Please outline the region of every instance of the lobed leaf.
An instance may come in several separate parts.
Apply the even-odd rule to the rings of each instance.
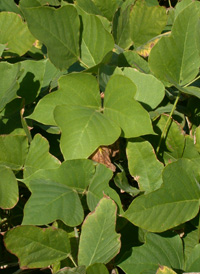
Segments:
[[[131,38],[135,47],[137,47],[144,44],[144,43],[148,41],[152,38],[160,34],[164,28],[167,22],[167,17],[166,12],[164,7],[156,6],[148,6],[145,1],[136,1],[133,7],[132,8],[130,15],[130,28]]]
[[[48,55],[49,58],[54,65],[61,70],[66,69],[74,63],[79,59],[79,32],[80,24],[78,14],[75,8],[71,5],[64,6],[58,9],[48,7],[40,6],[33,7],[31,1],[29,7],[26,0],[22,0],[20,3],[20,7],[22,10],[27,21],[31,33],[47,47]]]
[[[46,225],[56,220],[62,220],[66,225],[71,226],[76,226],[80,224],[83,220],[83,209],[80,200],[76,191],[64,184],[61,184],[49,179],[36,179],[30,183],[29,187],[32,193],[32,194],[25,206],[24,211],[23,225]]]
[[[184,85],[191,81],[198,73],[200,64],[200,60],[198,48],[196,39],[199,14],[199,10],[194,2],[181,12],[177,16],[173,25],[172,32],[170,37],[165,37],[161,38],[151,51],[149,58],[149,62],[150,68],[153,72],[155,76],[162,80],[170,82],[170,78],[176,83],[180,85]]]
[[[200,189],[197,180],[196,182],[197,172],[193,167],[193,163],[189,160],[185,159],[179,159],[179,160],[165,167],[163,173],[163,184],[160,189],[145,195],[136,198],[131,204],[128,209],[123,215],[127,219],[134,224],[149,231],[156,232],[161,232],[179,225],[195,217],[199,210]]]
[[[183,259],[184,261],[182,242],[179,235],[169,235],[165,237],[165,235],[159,235],[151,233],[148,233],[145,240],[145,244],[141,246],[137,247],[133,247],[129,256],[124,255],[124,259],[122,258],[120,264],[119,262],[119,266],[126,274],[139,273],[137,274],[147,273],[144,271],[150,271],[153,273],[157,273],[156,271],[160,265],[162,265],[177,269],[181,269],[183,266]]]
[[[1,28],[0,44],[6,44],[6,48],[9,53],[15,53],[15,54],[20,56],[26,53],[31,47],[35,40],[35,39],[30,33],[26,23],[23,22],[21,16],[15,13],[11,12],[0,12],[0,30]]]
[[[39,134],[35,134],[33,141],[31,143],[28,154],[26,158],[25,164],[24,167],[24,178],[25,178],[31,175],[38,170],[43,169],[49,169],[58,168],[60,164],[59,160],[49,153],[49,144],[47,140]]]
[[[14,228],[7,232],[4,239],[6,247],[9,251],[15,254],[19,258],[20,268],[39,268],[46,267],[51,264],[64,259],[68,257],[70,253],[70,243],[68,238],[68,234],[63,230],[51,227],[47,228],[42,228],[31,226],[20,226]]]

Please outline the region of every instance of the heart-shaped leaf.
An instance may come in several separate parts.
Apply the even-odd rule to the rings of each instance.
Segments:
[[[21,16],[15,13],[11,12],[1,12],[0,15],[0,30],[1,28],[0,44],[6,44],[6,48],[8,52],[14,53],[21,56],[22,55],[26,53],[31,47],[35,40],[35,39],[31,34],[28,28],[26,23],[23,22]]]
[[[20,226],[13,229],[9,230],[4,239],[7,249],[16,255],[19,259],[21,268],[39,268],[46,267],[49,265],[64,259],[68,257],[70,253],[70,243],[68,238],[68,234],[63,230],[50,227],[46,229],[32,226]]]
[[[31,1],[30,4],[25,0],[20,1],[20,6],[24,14],[28,24],[28,26],[33,35],[39,40],[44,43],[47,48],[49,58],[55,66],[61,70],[66,69],[71,65],[76,62],[79,58],[79,31],[80,23],[79,19],[78,14],[75,8],[71,5],[64,6],[58,9],[47,7],[36,6],[36,7],[30,6],[34,4]]]
[[[48,179],[36,179],[31,182],[29,186],[32,194],[25,206],[24,211],[23,225],[46,225],[56,220],[61,220],[67,225],[71,226],[75,226],[79,225],[82,221],[84,216],[83,213],[83,209],[80,200],[76,191],[64,184],[60,184],[52,180]]]
[[[185,159],[181,159],[167,166],[166,166],[163,172],[163,184],[160,189],[145,195],[139,197],[134,200],[124,215],[130,222],[149,231],[157,232],[161,232],[169,229],[190,220],[196,216],[199,210],[200,189],[199,184],[197,181],[198,175],[196,169],[194,169],[193,164],[190,160]]]
[[[46,224],[59,219],[69,226],[75,226],[81,223],[83,219],[83,209],[77,193],[83,193],[85,192],[92,177],[95,171],[95,169],[92,160],[75,160],[63,162],[59,168],[39,170],[24,180],[23,181],[29,188],[31,190],[32,194],[25,207],[24,214],[23,224]],[[38,198],[40,202],[38,205]],[[59,209],[63,208],[63,210]]]
[[[166,10],[158,5],[156,6],[148,6],[145,1],[136,1],[134,5],[130,14],[130,28],[131,38],[135,46],[137,47],[144,44],[144,43],[148,41],[152,38],[160,34],[164,28],[167,22],[167,17]]]
[[[163,80],[168,81],[171,79],[176,83],[182,85],[186,84],[192,80],[197,74],[199,72],[200,60],[196,37],[198,24],[199,11],[195,2],[186,8],[176,17],[172,30],[171,36],[161,38],[159,42],[155,45],[150,54],[149,59],[149,65],[155,76]]]
[[[125,256],[121,260],[119,266],[126,274],[139,273],[147,273],[144,271],[155,271],[152,273],[155,273],[159,266],[159,265],[163,265],[175,268],[176,269],[182,269],[183,265],[183,249],[182,242],[179,235],[166,235],[166,237],[152,233],[148,233],[146,237],[145,244],[141,246],[132,248],[130,256]]]
[[[40,169],[51,169],[59,167],[60,163],[58,159],[57,159],[47,151],[49,151],[49,145],[47,140],[39,134],[38,134],[36,135],[35,135],[33,140],[31,143],[28,154],[26,158],[24,169],[24,178],[28,177],[29,176],[35,172]]]

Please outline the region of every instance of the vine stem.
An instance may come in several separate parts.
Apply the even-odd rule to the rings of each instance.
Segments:
[[[180,98],[181,93],[179,90],[178,96],[177,96],[172,109],[170,113],[166,123],[162,132],[159,142],[156,152],[156,154],[157,156],[160,150],[161,144],[161,143],[163,139],[165,134],[167,131],[170,121],[175,110],[178,102]]]

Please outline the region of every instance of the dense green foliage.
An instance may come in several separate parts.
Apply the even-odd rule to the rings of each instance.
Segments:
[[[12,0],[0,0],[0,204],[0,267],[6,273],[101,274],[116,273],[135,274],[171,274],[200,271],[200,222],[199,215],[200,193],[200,42],[200,2],[190,0],[182,0],[174,7],[160,6],[157,0],[20,0],[18,5]]]

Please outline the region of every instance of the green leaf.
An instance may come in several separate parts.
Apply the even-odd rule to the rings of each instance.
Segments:
[[[196,39],[198,22],[199,16],[199,12],[195,3],[190,5],[179,14],[175,20],[170,37],[165,37],[161,38],[157,44],[152,48],[149,58],[149,64],[151,69],[157,78],[167,81],[171,79],[176,83],[180,85],[186,84],[192,80],[197,74],[199,72],[200,60]]]
[[[56,220],[62,220],[66,225],[71,226],[75,226],[79,225],[82,221],[84,216],[83,213],[83,209],[80,200],[76,191],[69,187],[65,184],[58,183],[50,179],[46,179],[34,179],[34,181],[31,181],[29,187],[32,193],[32,194],[25,206],[24,211],[23,225],[46,225]]]
[[[73,106],[66,106],[57,106],[54,112],[55,119],[58,125],[61,129],[62,134],[60,147],[66,161],[67,160],[74,159],[87,158],[101,145],[109,145],[115,142],[118,138],[120,134],[120,128],[116,124],[109,120],[101,113],[97,110],[91,107]],[[63,117],[66,117],[64,121]]]
[[[95,66],[100,63],[108,52],[112,51],[112,50],[114,46],[114,42],[112,36],[104,27],[101,21],[98,17],[94,15],[90,15],[84,12],[82,12],[81,17],[82,17],[83,25],[83,29],[81,45],[81,60],[86,67],[91,67]]]
[[[91,75],[80,73],[75,73],[61,77],[59,84],[59,90],[44,97],[37,106],[33,114],[28,117],[43,123],[51,125],[57,125],[61,128],[62,133],[61,140],[61,149],[64,156],[65,160],[83,158],[87,158],[101,145],[109,145],[115,142],[120,134],[120,126],[123,130],[126,137],[136,137],[142,135],[153,133],[150,119],[148,114],[139,103],[135,101],[133,97],[135,93],[135,86],[131,80],[124,76],[118,75],[114,76],[110,79],[105,92],[105,108],[101,110],[101,101],[97,83],[95,78]],[[125,89],[126,91],[125,95],[121,91]],[[141,124],[140,119],[144,122]],[[54,111],[54,118],[53,117],[53,109]]]
[[[49,169],[58,168],[60,164],[59,160],[49,153],[49,144],[47,140],[39,134],[35,134],[33,141],[31,143],[28,154],[26,158],[24,169],[24,178],[28,177],[29,176],[35,172],[40,169]]]
[[[20,72],[20,64],[18,63],[13,65],[6,62],[1,62],[0,65],[0,80],[1,84],[0,97],[0,111],[10,102],[16,97],[16,93],[19,87],[19,84],[17,80],[18,80]]]
[[[197,272],[199,271],[200,259],[200,244],[197,244],[194,248],[190,254],[190,255],[186,262],[186,271],[189,272]]]
[[[11,12],[1,12],[0,15],[0,27],[1,31],[0,42],[2,44],[6,44],[6,49],[7,47],[8,52],[15,53],[20,56],[26,53],[31,47],[35,40],[35,39],[31,34],[28,29],[27,24],[23,22],[21,16],[15,13]]]
[[[90,210],[91,211],[95,210],[95,208],[102,197],[103,199],[104,194],[105,194],[112,198],[116,203],[119,207],[121,213],[122,209],[121,202],[119,197],[115,190],[114,190],[110,187],[109,186],[109,182],[113,176],[113,172],[112,171],[101,164],[100,164],[96,166],[96,171],[94,175],[90,180],[89,189],[88,187],[87,196],[87,203]]]
[[[0,207],[4,209],[9,209],[14,207],[18,201],[18,186],[17,181],[13,173],[10,169],[6,167],[0,166],[0,172],[1,176],[0,183]]]
[[[156,78],[154,76],[142,73],[132,68],[125,68],[123,71],[124,75],[131,79],[133,81],[137,88],[136,95],[135,93],[134,99],[138,101],[143,104],[147,108],[153,109],[157,107],[161,102],[163,99],[165,95],[165,88],[163,84]]]
[[[87,216],[82,226],[82,232],[80,238],[79,250],[78,261],[79,265],[84,265],[88,266],[97,263],[108,263],[112,258],[116,256],[120,249],[120,236],[115,232],[116,212],[117,209],[115,203],[110,199],[103,197],[99,203],[94,212]]]
[[[26,136],[18,135],[13,135],[15,136],[9,135],[0,135],[0,165],[4,165],[14,170],[19,170],[23,167],[27,153],[28,153],[28,141]]]
[[[130,22],[129,18],[130,14],[131,6],[128,6],[125,10],[122,9],[118,9],[118,10],[115,14],[113,22],[113,34],[115,41],[115,42],[118,46],[122,48],[127,49],[132,45],[132,41],[130,35]]]
[[[59,219],[69,226],[74,226],[80,224],[83,218],[83,210],[77,192],[83,194],[86,190],[91,179],[95,171],[95,168],[91,160],[82,160],[75,160],[63,162],[58,169],[52,169],[40,170],[24,180],[22,180],[32,192],[32,195],[25,207],[24,218],[23,222],[27,224],[34,224],[43,223],[47,224],[55,220]],[[38,198],[42,202],[38,204]],[[61,212],[60,207],[65,210]],[[47,196],[47,188],[49,193]]]
[[[86,273],[89,274],[109,274],[108,270],[104,264],[97,263],[92,265],[91,265],[87,268]]]
[[[54,65],[61,70],[66,69],[74,63],[79,59],[79,30],[80,24],[78,14],[75,8],[71,5],[64,6],[58,9],[47,7],[27,7],[27,1],[25,0],[20,1],[20,6],[24,14],[28,24],[29,29],[35,37],[43,43],[44,43],[47,48],[49,58]]]
[[[199,210],[200,189],[196,179],[197,175],[192,162],[186,159],[181,159],[167,166],[166,166],[163,172],[163,184],[161,188],[153,192],[136,198],[129,207],[127,211],[125,212],[124,217],[134,224],[149,231],[156,232],[161,232],[167,230],[183,223],[195,217]]]
[[[147,192],[151,192],[157,189],[161,186],[162,182],[162,178],[163,164],[157,160],[154,150],[150,143],[141,138],[136,138],[138,139],[132,139],[128,141],[127,150],[128,165],[130,173],[138,183],[140,191],[145,191],[147,194]]]
[[[59,168],[53,169],[48,169],[40,170],[24,180],[23,181],[27,186],[28,188],[31,181],[34,182],[35,179],[51,179],[60,184],[63,184],[74,189],[80,193],[84,193],[87,188],[89,183],[95,172],[95,168],[93,163],[91,160],[83,159],[77,159],[79,160],[74,160],[66,161],[61,164]],[[68,178],[67,180],[65,179]]]
[[[120,134],[120,128],[114,123],[106,118],[100,111],[101,104],[100,101],[100,96],[95,78],[90,75],[84,74],[74,74],[72,75],[61,78],[63,85],[63,89],[65,88],[65,95],[68,101],[66,106],[57,106],[54,112],[55,119],[62,132],[61,141],[61,150],[66,160],[82,158],[87,158],[101,145],[109,145],[115,142]],[[104,132],[104,134],[100,133]]]
[[[61,77],[58,84],[60,88],[55,92],[49,94],[40,100],[35,109],[33,113],[27,117],[37,121],[44,124],[51,125],[56,125],[53,114],[53,112],[56,106],[64,104],[69,105],[81,106],[90,107],[93,109],[100,109],[101,101],[98,88],[98,84],[95,78],[89,74],[77,73],[73,73]]]
[[[175,17],[177,17],[177,16],[181,11],[189,6],[193,1],[191,0],[182,0],[182,1],[177,3],[174,10]]]
[[[182,242],[179,235],[163,235],[159,235],[151,233],[148,233],[146,236],[145,244],[141,246],[137,247],[133,247],[131,251],[131,255],[128,257],[124,256],[124,261],[122,257],[119,267],[127,274],[138,273],[138,274],[147,273],[144,271],[155,271],[152,273],[155,273],[159,266],[159,265],[163,265],[171,267],[177,269],[182,269],[183,263],[183,249]]]
[[[130,14],[130,28],[131,38],[133,42],[135,47],[139,47],[152,38],[160,34],[164,28],[167,22],[167,16],[166,11],[164,7],[156,6],[151,7],[146,4],[145,1],[136,1],[134,5]]]
[[[16,13],[21,15],[21,11],[20,10],[16,4],[14,0],[1,0],[0,5],[0,9],[1,13],[3,11],[7,11]]]
[[[110,78],[105,91],[104,108],[104,115],[111,120],[118,124],[118,126],[122,128],[124,135],[124,137],[128,138],[137,137],[143,135],[150,134],[154,134],[149,116],[149,115],[144,109],[138,102],[133,99],[136,93],[136,86],[131,80],[126,77],[122,75],[115,75]]]
[[[48,228],[42,228],[31,226],[19,226],[7,232],[4,239],[6,247],[8,250],[18,256],[21,268],[41,268],[46,267],[51,264],[64,259],[68,257],[70,252],[70,245],[67,233],[63,230],[50,227]]]

